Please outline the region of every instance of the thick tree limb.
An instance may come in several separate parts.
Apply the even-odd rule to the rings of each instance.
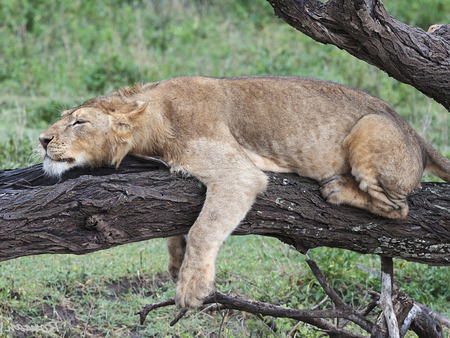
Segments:
[[[450,111],[450,40],[438,32],[446,30],[446,26],[437,29],[431,34],[426,32],[419,28],[411,27],[396,20],[388,14],[380,0],[329,0],[324,3],[317,0],[268,0],[275,10],[275,14],[293,27],[319,42],[326,44],[332,44],[360,59],[379,68],[399,81],[413,86],[420,91],[443,105],[446,109]]]
[[[166,170],[157,169],[128,157],[118,170],[105,168],[95,171],[74,170],[68,173],[59,184],[54,184],[42,174],[41,165],[7,172],[0,176],[0,261],[31,255],[50,253],[83,254],[127,243],[188,233],[201,208],[204,198],[204,188],[197,180],[175,177]],[[434,265],[450,265],[450,198],[448,194],[448,184],[438,183],[426,183],[408,199],[411,207],[409,216],[403,220],[388,220],[348,206],[331,206],[322,199],[317,182],[290,174],[279,174],[269,173],[270,181],[268,191],[258,198],[253,208],[234,234],[241,235],[255,234],[276,237],[302,251],[320,246],[343,248],[366,254],[376,254]]]

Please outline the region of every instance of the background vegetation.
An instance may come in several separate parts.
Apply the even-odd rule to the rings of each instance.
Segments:
[[[57,119],[63,108],[77,105],[90,98],[136,82],[148,82],[181,75],[229,76],[252,75],[302,75],[332,80],[362,89],[387,101],[422,135],[445,154],[449,155],[448,112],[413,89],[390,78],[385,74],[331,46],[324,46],[304,36],[273,16],[270,5],[265,0],[153,0],[99,0],[95,1],[67,0],[0,0],[0,168],[15,168],[35,163],[32,149],[36,146],[39,133]],[[259,317],[240,313],[194,313],[171,329],[167,323],[174,317],[174,309],[163,309],[150,315],[146,325],[140,326],[134,312],[144,304],[173,296],[174,289],[165,272],[166,257],[164,240],[153,240],[83,256],[34,256],[0,263],[0,336],[13,337],[218,337],[285,337],[296,323],[286,320],[275,320],[278,330],[273,333]],[[310,308],[326,297],[305,265],[303,256],[272,239],[248,236],[244,238],[229,238],[221,252],[218,264],[218,290],[238,293],[250,298],[296,307]],[[360,269],[359,265],[379,270],[377,258],[340,250],[321,248],[311,252],[337,290],[354,306],[362,306],[366,289],[379,289],[378,278]],[[411,297],[450,317],[449,269],[432,267],[395,260],[398,283]],[[445,0],[398,0],[385,3],[391,14],[403,22],[426,29],[430,24],[450,22],[450,3]],[[52,321],[57,322],[60,329],[50,334],[40,332],[12,333],[17,324],[43,325]],[[320,337],[319,333],[304,325],[296,332],[296,337]]]

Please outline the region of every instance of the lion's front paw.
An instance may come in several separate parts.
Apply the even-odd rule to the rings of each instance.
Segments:
[[[197,307],[203,304],[203,300],[214,291],[214,274],[208,273],[202,269],[186,269],[182,268],[180,274],[179,279],[177,284],[175,300],[177,305],[181,308],[188,308]]]

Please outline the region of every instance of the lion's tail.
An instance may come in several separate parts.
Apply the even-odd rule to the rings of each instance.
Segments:
[[[421,144],[426,154],[426,163],[425,172],[428,172],[446,181],[446,182],[450,182],[450,160],[445,157],[428,143],[425,140],[421,139]]]

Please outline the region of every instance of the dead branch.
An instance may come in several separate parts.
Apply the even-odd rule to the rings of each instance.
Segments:
[[[326,293],[330,298],[336,307],[337,309],[341,309],[348,313],[348,317],[345,318],[355,323],[368,332],[371,332],[373,328],[373,324],[371,323],[363,316],[348,305],[340,298],[336,292],[330,285],[320,270],[317,264],[314,260],[308,259],[306,261],[319,283]]]
[[[336,309],[314,310],[307,310],[293,309],[268,303],[251,300],[246,299],[242,297],[229,295],[218,292],[215,292],[204,300],[204,305],[211,304],[221,304],[221,308],[232,309],[265,316],[270,316],[278,318],[290,318],[305,322],[318,327],[327,331],[333,331],[334,333],[351,334],[350,332],[339,328],[329,322],[321,318],[346,318],[353,315],[343,310]],[[148,314],[154,309],[171,305],[175,305],[175,300],[172,298],[161,302],[146,305],[136,313],[140,318],[140,323],[143,324]],[[169,325],[174,325],[188,312],[183,308]],[[352,335],[351,337],[363,337],[359,335]]]
[[[414,300],[414,306],[418,307],[424,314],[428,316],[435,322],[439,323],[443,326],[450,328],[450,318],[448,318],[442,314],[437,312],[422,304]],[[370,268],[357,264],[356,267],[373,275],[380,277],[381,276],[380,272],[374,270]],[[367,308],[368,312],[366,314],[366,310],[362,311],[363,315],[367,315],[376,305],[376,301],[375,304],[369,304]],[[395,284],[394,286],[395,294],[399,294],[400,291]],[[369,293],[378,297],[380,297],[378,293],[371,291]],[[415,316],[413,308],[408,316]],[[406,331],[403,328],[402,331]],[[403,303],[406,301],[402,301]],[[418,315],[422,315],[421,313]],[[408,324],[411,325],[411,323]],[[414,309],[417,310],[419,309]]]
[[[382,290],[380,298],[380,305],[382,309],[384,320],[388,329],[389,337],[392,338],[400,338],[400,334],[399,325],[397,319],[396,314],[392,300],[393,292],[394,271],[393,262],[392,258],[382,256],[381,259],[382,286]],[[410,312],[410,308],[406,311]]]
[[[392,313],[388,311],[387,315],[383,313],[386,305],[376,301],[370,301],[366,308],[359,313],[343,301],[331,287],[314,260],[308,258],[307,262],[313,273],[331,301],[333,302],[334,308],[317,309],[307,310],[294,309],[262,302],[246,299],[242,297],[215,292],[204,300],[203,304],[208,310],[231,309],[248,312],[260,316],[269,316],[277,318],[288,318],[313,325],[322,330],[331,337],[339,337],[364,338],[364,336],[351,332],[324,319],[327,318],[343,318],[354,323],[370,334],[370,338],[379,338],[400,337],[400,328],[404,337],[409,327],[421,337],[436,338],[442,338],[442,331],[440,326],[418,307],[414,305],[414,301],[404,293],[397,290],[393,298],[389,295]],[[167,300],[143,306],[136,314],[140,316],[140,324],[144,324],[146,317],[153,309],[174,305],[176,301],[172,298]],[[374,324],[366,316],[378,305],[383,309]],[[187,314],[188,309],[182,309],[169,325],[174,325]],[[388,261],[385,265],[386,272],[390,269]],[[395,321],[391,321],[391,316],[396,317]],[[213,307],[207,306],[209,304],[217,304]],[[377,299],[380,299],[380,295],[376,294]],[[391,286],[391,279],[387,283]],[[388,316],[388,320],[383,319]]]

